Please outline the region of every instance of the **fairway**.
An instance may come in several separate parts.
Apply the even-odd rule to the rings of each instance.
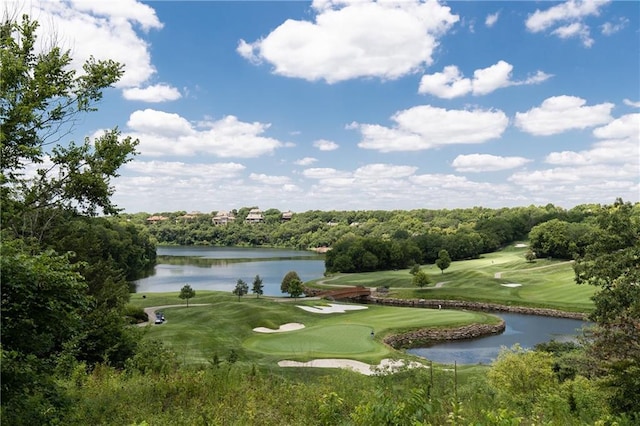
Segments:
[[[318,280],[317,284],[329,286],[348,286],[359,285],[369,287],[389,287],[389,292],[381,297],[412,299],[437,299],[475,301],[521,306],[549,308],[577,312],[589,312],[594,308],[591,298],[595,290],[593,286],[575,284],[572,262],[544,259],[527,262],[523,256],[529,248],[512,245],[498,252],[483,254],[481,258],[454,262],[443,273],[434,265],[425,265],[421,268],[429,276],[431,284],[423,289],[417,288],[412,284],[412,276],[408,270],[386,271],[352,274],[339,274],[334,277]],[[521,284],[508,286],[502,284]]]
[[[240,361],[272,365],[283,359],[303,361],[319,358],[332,358],[353,359],[376,365],[384,358],[403,356],[401,352],[396,351],[383,343],[384,336],[422,328],[451,328],[476,323],[498,323],[498,318],[484,313],[469,311],[395,307],[372,305],[346,305],[362,307],[366,309],[326,314],[305,311],[296,305],[311,307],[330,306],[322,301],[307,301],[300,299],[295,303],[284,303],[265,298],[244,298],[239,301],[235,296],[220,292],[199,292],[193,303],[206,302],[210,305],[168,308],[163,310],[167,319],[166,323],[158,326],[150,325],[145,328],[146,338],[162,340],[177,353],[180,360],[186,364],[201,364],[209,362],[216,354],[223,360],[232,349],[239,355]],[[177,299],[177,293],[148,294],[144,299],[139,295],[134,295],[131,302],[137,305],[153,306]],[[260,333],[252,330],[257,327],[276,329],[287,323],[299,323],[305,326],[301,329],[276,333]],[[372,329],[376,334],[371,336]]]

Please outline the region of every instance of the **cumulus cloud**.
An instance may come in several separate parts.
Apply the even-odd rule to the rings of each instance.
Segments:
[[[559,27],[552,31],[552,34],[557,36],[562,39],[565,39],[577,37],[581,39],[585,47],[591,47],[594,42],[590,35],[589,27],[584,24],[579,22],[576,22],[571,24]]]
[[[509,157],[497,156],[486,154],[470,154],[468,155],[459,155],[453,160],[452,165],[458,172],[485,172],[505,170],[519,167],[531,161],[523,157]]]
[[[331,151],[335,150],[339,148],[338,144],[332,141],[322,139],[313,142],[313,146],[321,151]]]
[[[551,77],[551,75],[540,71],[524,80],[516,81],[512,79],[512,74],[513,66],[505,61],[501,60],[495,64],[486,68],[475,70],[473,78],[465,78],[460,71],[455,65],[446,66],[443,71],[422,76],[419,87],[418,92],[422,94],[430,94],[441,98],[450,99],[466,95],[470,93],[474,95],[484,95],[492,92],[500,88],[511,86],[535,84],[540,83]]]
[[[499,18],[500,12],[498,12],[491,14],[487,15],[486,19],[485,20],[485,26],[489,27],[490,28],[494,26],[497,22]]]
[[[593,135],[599,140],[586,150],[553,152],[547,155],[545,162],[554,168],[517,172],[510,177],[509,181],[529,191],[545,191],[547,196],[564,198],[566,202],[584,203],[606,199],[613,194],[632,199],[637,198],[640,188],[638,181],[638,171],[640,167],[640,114],[630,114],[621,117],[593,130]]]
[[[304,158],[294,161],[294,164],[302,166],[308,166],[318,161],[316,158],[310,157],[304,157]]]
[[[624,29],[628,25],[629,21],[628,19],[623,17],[616,22],[606,22],[600,27],[602,34],[608,36],[616,33]]]
[[[185,178],[198,177],[206,179],[230,179],[235,178],[247,167],[238,163],[210,163],[206,164],[198,163],[188,163],[173,161],[140,161],[136,160],[123,166],[126,171],[142,175],[159,176],[164,178],[169,177],[172,179],[177,178]]]
[[[274,74],[314,81],[321,80],[331,83],[362,77],[375,77],[385,79],[395,79],[418,70],[422,67],[432,63],[432,55],[438,44],[438,38],[448,31],[459,19],[457,15],[452,14],[450,8],[432,0],[423,1],[411,0],[401,2],[328,0],[314,2],[312,6],[315,16],[313,21],[288,19],[269,34],[251,43],[240,40],[236,50],[241,56],[254,63],[266,62],[272,65]]]
[[[515,121],[516,126],[528,133],[536,135],[551,135],[574,129],[583,129],[608,123],[613,119],[610,114],[614,105],[610,103],[604,103],[586,107],[586,101],[582,98],[564,95],[547,98],[539,107],[535,107],[524,113],[516,112]]]
[[[601,8],[611,1],[609,0],[569,0],[563,3],[558,4],[544,10],[537,10],[527,18],[525,24],[527,29],[532,32],[542,32],[558,26],[550,33],[562,38],[579,37],[582,41],[584,46],[589,47],[593,44],[593,40],[590,35],[590,28],[584,21],[586,17],[599,15]]]
[[[624,99],[623,102],[625,105],[637,108],[640,108],[640,101],[633,101],[629,99]]]
[[[264,132],[269,128],[271,124],[256,122],[250,123],[240,121],[237,117],[229,115],[217,121],[209,120],[200,122],[196,124],[190,122],[178,114],[148,109],[135,111],[131,115],[127,125],[130,129],[129,136],[140,139],[140,144],[138,148],[143,155],[161,156],[166,155],[175,155],[192,156],[198,154],[208,154],[224,158],[234,157],[241,158],[250,158],[272,153],[286,144],[275,139],[263,136]]]
[[[291,179],[286,176],[277,176],[262,174],[255,173],[251,173],[249,176],[250,179],[264,184],[273,185],[282,185],[289,184]]]
[[[388,127],[372,124],[351,123],[348,128],[359,130],[363,138],[357,145],[362,148],[377,150],[381,152],[406,151],[415,151],[428,149],[451,144],[461,144],[482,143],[500,137],[506,128],[509,121],[506,115],[501,110],[448,110],[427,105],[423,105],[400,111],[393,115],[392,119],[396,124],[392,127]]]
[[[92,55],[97,59],[112,59],[125,65],[125,74],[115,86],[125,88],[138,86],[146,82],[156,71],[152,64],[148,43],[138,34],[138,28],[144,32],[154,29],[161,29],[162,25],[152,7],[135,0],[125,0],[110,2],[82,1],[39,1],[35,0],[23,3],[17,13],[27,13],[37,18],[40,25],[38,32],[41,43],[46,46],[51,36],[55,35],[58,43],[72,51],[72,67],[81,72],[83,63]]]
[[[123,90],[123,97],[128,100],[140,101],[154,103],[177,100],[181,98],[181,94],[179,90],[167,84],[158,84],[145,87],[146,88],[129,88]]]

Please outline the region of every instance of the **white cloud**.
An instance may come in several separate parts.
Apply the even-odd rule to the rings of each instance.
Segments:
[[[250,179],[264,184],[273,185],[282,185],[289,184],[291,179],[286,176],[276,176],[263,174],[251,173],[249,176]]]
[[[536,135],[551,135],[574,129],[582,129],[608,123],[612,120],[610,113],[614,105],[610,103],[604,103],[586,107],[586,101],[582,98],[565,95],[547,98],[540,106],[523,113],[516,113],[515,120],[516,126],[528,133]]]
[[[579,37],[582,41],[585,47],[589,47],[593,44],[593,40],[590,35],[590,27],[584,23],[584,19],[590,16],[598,16],[601,8],[611,1],[609,0],[569,0],[565,2],[551,7],[545,10],[536,10],[533,14],[529,16],[525,23],[528,30],[535,33],[545,31],[557,25],[559,26],[550,33],[561,38]]]
[[[600,27],[602,34],[608,36],[616,33],[622,30],[629,24],[629,20],[623,17],[619,18],[617,22],[606,22]]]
[[[491,14],[487,15],[486,19],[485,20],[485,25],[490,28],[494,26],[497,22],[499,18],[500,12],[498,12]]]
[[[332,141],[322,139],[313,142],[313,146],[321,151],[331,151],[335,150],[339,148],[338,144]]]
[[[486,154],[470,154],[468,155],[459,155],[453,160],[452,165],[458,172],[484,172],[505,170],[519,167],[531,161],[523,157],[509,157],[497,156]]]
[[[338,170],[331,168],[311,168],[309,169],[305,169],[302,173],[304,177],[315,179],[343,178],[351,176],[346,172],[342,172]]]
[[[640,142],[640,113],[631,114],[625,115],[613,121],[602,127],[596,128],[593,132],[594,136],[604,139],[628,140],[634,142]]]
[[[590,37],[589,27],[582,23],[576,22],[574,23],[559,27],[552,31],[552,34],[557,36],[562,39],[574,38],[576,37],[581,39],[585,47],[591,47],[595,41]]]
[[[38,32],[41,44],[45,46],[50,42],[50,36],[55,35],[60,46],[70,49],[73,60],[72,65],[74,69],[81,71],[83,63],[92,55],[97,59],[112,59],[125,65],[125,73],[116,86],[122,88],[139,86],[148,80],[156,71],[152,64],[148,43],[135,31],[138,26],[143,32],[162,28],[162,24],[151,7],[134,0],[125,0],[110,2],[82,1],[34,1],[23,3],[17,13],[28,13],[37,19],[40,25]]]
[[[376,77],[384,79],[394,79],[416,71],[432,62],[432,55],[438,44],[437,38],[450,29],[460,18],[450,12],[450,8],[432,0],[426,1],[410,0],[401,2],[373,1],[338,1],[313,2],[316,14],[313,22],[288,19],[268,35],[252,43],[240,40],[236,49],[239,54],[253,63],[263,61],[273,65],[273,72],[280,75],[313,81],[322,80],[331,83],[362,77]]]
[[[310,157],[304,157],[304,158],[294,161],[294,164],[302,166],[308,166],[318,161],[316,158]]]
[[[175,155],[192,156],[198,154],[209,154],[219,157],[227,158],[231,157],[244,158],[250,158],[272,153],[278,148],[285,146],[281,141],[261,135],[269,128],[270,124],[257,122],[249,123],[240,121],[237,117],[230,115],[216,121],[204,121],[194,125],[179,115],[150,109],[146,109],[133,112],[127,124],[131,130],[128,135],[141,140],[138,148],[143,155],[161,156],[166,155]]]
[[[399,166],[379,163],[377,164],[371,164],[358,168],[354,173],[354,177],[361,180],[368,180],[372,179],[375,180],[389,178],[402,178],[410,176],[414,174],[418,168],[413,166]]]
[[[465,78],[460,71],[455,65],[446,66],[441,73],[436,73],[422,76],[419,87],[418,92],[422,94],[430,94],[441,98],[450,99],[466,95],[470,93],[474,95],[484,95],[492,92],[500,88],[519,85],[537,84],[546,80],[552,76],[540,71],[525,80],[519,81],[512,80],[511,77],[513,66],[505,61],[501,60],[495,64],[486,68],[475,70],[473,79]]]
[[[123,97],[128,100],[148,102],[156,102],[172,101],[181,98],[180,91],[174,87],[166,84],[158,84],[145,87],[146,88],[131,88],[123,90]]]
[[[500,137],[508,125],[508,118],[502,111],[486,110],[448,110],[427,105],[422,105],[398,112],[391,118],[396,124],[391,128],[378,125],[353,123],[348,127],[361,131],[362,139],[357,146],[363,148],[376,150],[383,152],[423,150],[450,144],[459,144],[482,143]]]
[[[637,108],[640,108],[640,101],[633,101],[629,99],[624,99],[623,102],[625,105]]]
[[[173,179],[178,178],[189,178],[196,177],[206,179],[235,179],[247,167],[238,163],[210,163],[206,164],[198,163],[189,163],[170,161],[141,161],[135,160],[123,166],[124,170],[142,175],[149,175],[150,177],[167,178]]]

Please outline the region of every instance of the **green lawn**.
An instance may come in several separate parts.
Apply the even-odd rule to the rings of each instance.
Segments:
[[[353,274],[340,274],[336,276],[316,281],[313,285],[360,285],[370,287],[390,286],[389,297],[437,299],[451,299],[490,302],[503,304],[551,308],[569,311],[588,312],[593,309],[591,298],[596,288],[589,286],[577,286],[574,281],[574,273],[570,262],[542,259],[529,263],[523,257],[528,248],[517,248],[512,246],[500,251],[486,254],[478,259],[453,262],[443,273],[434,265],[426,265],[422,268],[430,277],[432,285],[427,288],[421,289],[414,287],[408,269],[403,270]],[[501,284],[521,284],[521,287],[505,287]],[[440,288],[432,288],[438,283],[443,283]]]
[[[306,301],[278,302],[268,298],[245,297],[240,301],[227,293],[202,291],[190,303],[210,303],[212,305],[169,308],[163,310],[167,319],[166,323],[158,326],[149,326],[146,331],[146,338],[159,339],[174,348],[183,363],[204,363],[213,359],[215,353],[224,360],[232,349],[238,352],[241,361],[273,365],[283,358],[303,361],[315,358],[346,358],[375,363],[386,357],[403,355],[382,344],[382,338],[390,333],[428,327],[451,327],[474,323],[496,322],[497,318],[483,313],[466,311],[392,307],[370,305],[368,309],[343,313],[322,314],[307,312],[295,306],[301,304],[314,306],[323,304],[323,301]],[[180,303],[177,294],[159,294],[150,294],[144,299],[139,295],[133,295],[132,304],[139,306],[153,306]],[[281,324],[296,322],[306,325],[302,330],[268,334],[253,332],[254,327],[278,328]],[[375,330],[375,338],[370,337],[371,330]]]

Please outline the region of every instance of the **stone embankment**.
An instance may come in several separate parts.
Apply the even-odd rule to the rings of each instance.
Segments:
[[[569,312],[552,309],[503,305],[492,303],[451,300],[421,299],[408,299],[386,298],[372,296],[368,298],[368,303],[396,306],[403,306],[432,308],[436,309],[441,308],[463,309],[489,312],[491,311],[524,314],[547,316],[552,317],[585,320],[587,314],[576,312]]]
[[[395,349],[403,349],[415,347],[426,346],[438,342],[456,340],[472,339],[489,335],[500,334],[505,330],[505,322],[501,320],[499,324],[473,324],[456,328],[444,329],[423,329],[396,335],[389,336],[384,338],[384,342]]]

